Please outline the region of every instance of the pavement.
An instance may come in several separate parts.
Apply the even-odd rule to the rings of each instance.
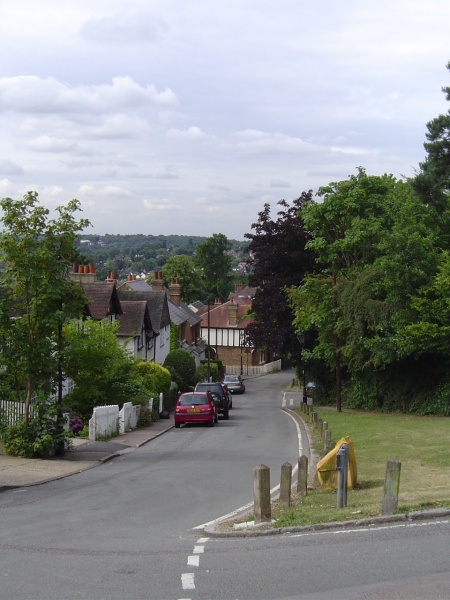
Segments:
[[[116,457],[131,451],[143,445],[174,427],[173,416],[169,419],[161,419],[152,423],[148,426],[130,431],[106,441],[93,441],[81,438],[70,438],[72,442],[62,458],[37,459],[31,459],[0,454],[0,492],[15,488],[31,486],[62,478],[92,468]]]

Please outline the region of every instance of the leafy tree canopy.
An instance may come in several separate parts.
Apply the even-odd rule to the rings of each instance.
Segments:
[[[196,265],[202,270],[206,296],[212,299],[219,297],[223,300],[227,300],[232,289],[233,277],[231,268],[232,258],[227,253],[231,248],[231,244],[225,235],[215,233],[198,246],[196,250],[195,257]]]
[[[162,270],[165,285],[168,287],[172,278],[178,278],[181,286],[181,294],[182,300],[188,304],[204,297],[203,283],[202,278],[202,273],[196,265],[194,259],[190,256],[179,254],[181,255],[172,256],[168,259]]]

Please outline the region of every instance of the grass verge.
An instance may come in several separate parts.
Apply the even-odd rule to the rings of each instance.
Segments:
[[[348,489],[346,508],[337,509],[337,491],[325,491],[318,485],[308,491],[307,496],[300,497],[293,493],[290,508],[283,507],[277,502],[272,503],[272,527],[287,527],[366,518],[380,515],[384,486],[384,477],[387,459],[395,458],[401,461],[401,468],[398,513],[431,508],[450,507],[450,419],[443,417],[423,417],[399,414],[385,414],[360,411],[345,411],[338,413],[334,409],[314,407],[319,419],[326,421],[335,444],[342,437],[349,436],[353,443],[356,456],[358,479],[355,489]],[[315,451],[322,457],[325,453],[318,431],[312,428],[310,417],[299,409],[298,413],[309,426]]]

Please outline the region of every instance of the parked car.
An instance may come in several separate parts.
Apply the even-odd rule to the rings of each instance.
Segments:
[[[174,415],[175,428],[179,428],[181,424],[190,423],[203,422],[212,427],[218,422],[218,400],[214,398],[210,392],[206,391],[202,392],[190,392],[181,394],[175,406]]]
[[[223,380],[223,382],[231,393],[245,393],[245,386],[240,375],[226,375]]]
[[[230,391],[227,386],[222,382],[221,381],[221,385],[224,391],[228,398],[229,405],[229,409],[230,411],[233,407],[232,400],[232,396]]]
[[[195,388],[195,391],[209,391],[213,396],[219,400],[218,409],[219,414],[222,415],[225,420],[229,418],[229,413],[231,402],[231,394],[227,394],[223,388],[221,382],[198,382]]]

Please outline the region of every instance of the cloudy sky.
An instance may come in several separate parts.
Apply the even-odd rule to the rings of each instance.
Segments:
[[[450,3],[446,0],[314,0],[103,0],[1,0],[0,7],[0,197],[21,198],[28,189],[38,191],[41,203],[51,209],[77,197],[92,226],[86,233],[210,235],[221,232],[231,239],[243,239],[265,204],[295,198],[305,191],[345,178],[362,166],[371,174],[391,173],[398,177],[412,175],[425,154],[423,146],[427,121],[450,109],[440,88],[450,83],[446,65],[450,59]]]

